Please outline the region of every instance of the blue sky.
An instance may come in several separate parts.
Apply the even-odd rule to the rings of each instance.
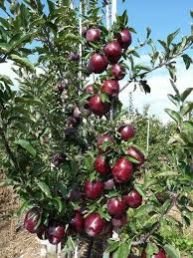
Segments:
[[[191,18],[190,15],[190,10],[193,9],[193,0],[186,0],[182,1],[178,0],[163,0],[159,1],[151,0],[126,0],[124,4],[119,3],[123,1],[118,0],[118,12],[122,12],[125,9],[127,9],[130,19],[130,23],[139,33],[143,33],[145,28],[149,26],[152,28],[152,34],[154,39],[164,38],[170,33],[174,31],[178,28],[181,28],[182,35],[188,34],[190,31]]]

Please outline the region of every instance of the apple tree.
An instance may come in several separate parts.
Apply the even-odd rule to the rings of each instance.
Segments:
[[[40,239],[48,239],[51,244],[57,244],[61,242],[65,245],[70,241],[87,236],[90,242],[88,257],[92,255],[91,251],[94,241],[99,238],[109,241],[106,246],[111,257],[130,257],[134,254],[143,257],[180,257],[180,250],[172,243],[167,242],[164,233],[164,228],[178,229],[180,234],[183,234],[184,227],[190,225],[191,219],[192,195],[191,191],[192,169],[192,102],[186,102],[186,98],[191,94],[191,88],[180,94],[175,85],[176,77],[176,59],[182,57],[188,70],[192,60],[187,51],[193,46],[192,36],[185,36],[177,42],[175,39],[179,31],[170,34],[165,41],[152,42],[150,28],[148,28],[146,38],[135,45],[131,43],[136,31],[128,24],[128,16],[126,11],[115,20],[109,29],[104,22],[104,14],[111,1],[80,1],[80,9],[73,7],[71,1],[57,1],[25,0],[21,1],[1,1],[0,7],[4,15],[0,19],[0,63],[11,62],[17,77],[17,82],[1,74],[0,103],[0,134],[3,153],[1,165],[7,176],[5,183],[13,185],[22,202],[20,214],[27,210],[23,226],[31,233],[37,234]],[[169,140],[172,146],[170,163],[164,164],[160,163],[160,171],[146,170],[146,164],[151,161],[135,140],[136,130],[141,130],[128,119],[128,112],[123,108],[118,95],[128,87],[140,87],[146,94],[151,92],[147,77],[154,71],[163,67],[168,70],[175,93],[169,97],[178,110],[166,110],[176,123],[176,134]],[[140,50],[149,48],[149,65],[140,65]],[[182,217],[182,224],[169,215],[174,205],[178,207]],[[123,78],[126,84],[120,83]]]

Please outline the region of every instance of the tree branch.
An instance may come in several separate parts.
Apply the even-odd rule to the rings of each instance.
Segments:
[[[170,59],[158,64],[158,65],[154,67],[149,71],[145,72],[141,74],[138,74],[137,77],[143,77],[148,74],[153,72],[154,71],[170,64],[174,61],[174,59],[181,56],[184,52],[185,51],[190,48],[193,43],[192,42],[187,46],[179,53],[170,58]],[[121,92],[125,90],[130,84],[130,83],[135,82],[139,82],[136,79],[136,77],[132,77],[122,88],[120,91]]]
[[[160,217],[159,222],[156,222],[153,226],[151,230],[147,233],[141,236],[139,240],[137,241],[133,241],[131,245],[133,246],[137,246],[145,244],[150,237],[160,228],[161,224],[160,222],[163,218],[172,208],[176,203],[177,197],[177,195],[172,193],[171,196],[171,203],[166,210],[165,213],[163,213]]]

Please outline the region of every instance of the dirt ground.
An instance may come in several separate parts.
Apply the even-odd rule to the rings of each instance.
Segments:
[[[0,258],[33,258],[40,257],[40,245],[37,241],[34,235],[29,234],[23,229],[17,230],[20,223],[16,217],[14,217],[14,213],[17,209],[19,204],[15,195],[14,194],[12,189],[7,187],[1,187],[0,190]],[[0,181],[3,179],[4,175],[0,172]]]

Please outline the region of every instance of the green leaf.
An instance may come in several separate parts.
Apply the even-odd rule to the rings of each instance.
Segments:
[[[193,11],[191,9],[190,14],[193,19]]]
[[[146,30],[147,32],[146,38],[148,39],[150,37],[151,33],[151,28],[149,27],[148,26]]]
[[[193,102],[191,102],[187,103],[187,104],[183,106],[181,111],[184,116],[191,112],[193,109]]]
[[[167,43],[162,40],[158,40],[158,42],[162,45],[165,50],[168,50]]]
[[[176,86],[174,82],[172,82],[174,81],[170,79],[170,82],[176,94],[176,96],[179,100],[180,99],[180,95],[179,91]]]
[[[25,200],[17,212],[17,216],[20,217],[21,217],[28,207],[29,203],[29,201]]]
[[[115,253],[113,253],[113,258],[127,258],[130,253],[131,245],[132,244],[125,242],[127,243],[121,243],[121,244],[118,249],[117,249]]]
[[[181,258],[181,256],[179,250],[180,249],[175,248],[172,246],[168,244],[167,243],[164,247],[164,249],[169,257],[174,258]]]
[[[180,31],[180,29],[179,29],[174,32],[168,35],[167,40],[167,46],[169,47],[173,40],[178,34]]]
[[[8,53],[10,49],[10,48],[9,44],[5,43],[0,43],[0,50],[4,53]]]
[[[9,85],[13,85],[13,82],[12,81],[8,76],[4,75],[0,75],[0,81],[2,81],[6,84]]]
[[[157,246],[153,243],[148,243],[146,249],[147,258],[152,258],[155,253],[158,253],[159,250]]]
[[[26,140],[21,139],[17,141],[15,141],[15,144],[19,145],[28,152],[34,157],[36,156],[36,151],[33,147],[30,142],[26,141]]]
[[[36,182],[38,186],[41,190],[48,198],[52,198],[51,192],[49,186],[45,183],[41,181],[37,181],[36,179]]]
[[[60,198],[61,197],[56,197],[51,200],[54,201],[55,201],[57,208],[59,213],[61,213],[63,209],[63,204]]]
[[[189,88],[185,89],[185,90],[181,95],[181,101],[185,101],[186,99],[191,93],[193,89],[193,88]]]
[[[186,67],[186,69],[189,69],[190,66],[193,62],[192,58],[188,55],[187,54],[183,54],[182,57]]]
[[[49,12],[52,13],[53,13],[55,9],[55,5],[51,0],[47,0],[48,5],[49,9]]]
[[[135,182],[134,187],[141,195],[144,199],[146,199],[146,195],[143,189],[142,185],[140,185],[136,183]]]
[[[13,54],[9,56],[11,57],[10,58],[18,64],[25,67],[27,69],[31,71],[34,71],[35,69],[34,65],[26,58],[18,56],[18,55]]]
[[[154,176],[157,177],[165,177],[172,176],[176,176],[179,174],[177,172],[173,171],[165,171],[160,173]]]
[[[145,204],[141,206],[137,209],[136,208],[136,212],[135,217],[138,218],[144,216],[144,213],[146,215],[150,212],[154,210],[154,209],[153,205],[149,204]]]
[[[181,116],[180,115],[180,114],[173,110],[169,109],[165,109],[165,112],[175,121],[179,124],[182,120]]]

